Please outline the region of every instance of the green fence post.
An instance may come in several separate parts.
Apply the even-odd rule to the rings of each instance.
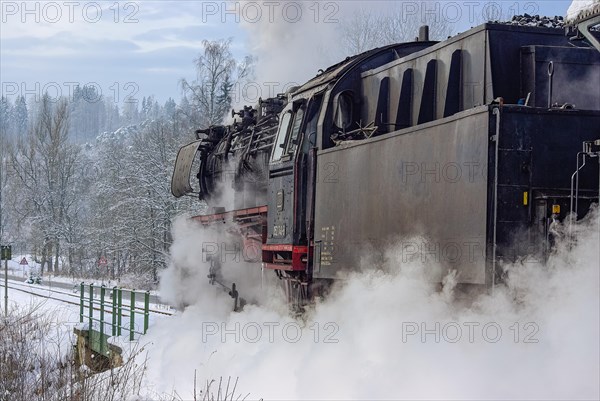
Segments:
[[[84,293],[85,289],[84,282],[81,282],[80,287],[80,323],[83,323],[84,319]]]
[[[118,321],[117,330],[117,335],[121,337],[122,321],[122,288],[118,288],[118,313],[117,317]]]
[[[100,291],[100,353],[104,355],[105,352],[104,347],[104,340],[103,342],[104,334],[104,309],[105,303],[104,299],[105,295],[105,287],[106,286],[102,285]]]
[[[89,318],[89,330],[91,330],[93,326],[93,291],[94,293],[93,287],[93,283],[90,283],[89,288],[89,312],[88,310]]]
[[[135,318],[135,290],[131,290],[130,295],[130,341],[134,341]]]
[[[147,332],[148,327],[149,323],[149,304],[150,292],[146,291],[144,295],[144,327],[143,334],[146,334]]]
[[[112,290],[112,336],[115,336],[116,334],[117,312],[117,288],[115,285]]]

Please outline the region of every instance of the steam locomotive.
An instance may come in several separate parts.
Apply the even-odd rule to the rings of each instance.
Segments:
[[[422,27],[417,40],[373,49],[335,64],[301,86],[234,113],[238,121],[196,131],[196,140],[180,149],[172,182],[172,194],[177,197],[194,193],[191,176],[197,167],[197,194],[211,206],[209,214],[193,217],[203,225],[233,221],[243,242],[260,247],[261,255],[256,267],[274,271],[284,283],[290,302],[301,304],[326,291],[332,281],[360,267],[365,253],[383,260],[387,246],[400,242],[402,261],[421,257],[435,261],[430,277],[438,282],[452,269],[460,286],[490,288],[502,279],[500,263],[534,253],[544,254],[553,245],[552,223],[571,216],[582,217],[599,198],[600,112],[600,52],[589,44],[598,42],[598,32],[588,27],[600,24],[598,12],[580,17],[586,29],[567,29],[489,22],[441,42],[429,41],[427,27]],[[230,187],[234,189],[234,204],[223,208],[221,192]],[[237,300],[236,286],[222,283]],[[216,279],[217,265],[209,277]]]

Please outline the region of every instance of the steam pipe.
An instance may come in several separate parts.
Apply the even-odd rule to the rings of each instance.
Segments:
[[[498,199],[498,179],[499,163],[498,159],[499,155],[500,126],[501,115],[500,108],[497,107],[493,109],[493,113],[496,117],[495,139],[496,143],[495,150],[494,182],[494,204],[493,227],[493,237],[492,260],[492,293],[495,289],[496,269],[497,237],[497,221]]]
[[[574,191],[574,181],[577,181],[578,184],[578,176],[579,172],[585,165],[585,154],[583,151],[577,153],[576,162],[576,171],[572,174],[571,178],[570,199],[570,206],[569,229],[569,238],[571,237],[572,229],[573,215],[571,214],[575,213],[575,220],[577,217],[577,203],[575,203],[575,211],[573,208],[575,194]],[[583,163],[580,167],[579,163],[579,159],[582,154],[583,156]],[[577,191],[578,193],[578,185],[577,184]]]
[[[578,212],[578,206],[579,186],[579,170],[575,180],[575,214],[577,218]],[[583,156],[583,163],[581,166],[580,171],[586,164],[586,153],[584,153]]]

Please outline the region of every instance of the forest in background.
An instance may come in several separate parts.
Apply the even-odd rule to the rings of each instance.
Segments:
[[[160,271],[167,266],[173,219],[180,214],[201,213],[205,205],[194,198],[175,199],[170,192],[170,180],[178,148],[194,140],[194,129],[222,123],[235,103],[246,100],[239,93],[240,84],[255,80],[254,57],[247,56],[240,60],[233,57],[230,49],[232,40],[203,41],[203,50],[194,61],[195,79],[180,81],[181,99],[177,102],[170,97],[163,105],[150,96],[125,101],[121,106],[108,97],[101,96],[93,86],[76,86],[70,97],[53,98],[45,93],[38,101],[20,96],[14,99],[0,98],[0,242],[13,245],[13,254],[32,254],[41,265],[42,273],[48,272],[75,277],[125,279],[136,283],[137,288],[149,288],[157,283]],[[362,9],[340,25],[335,51],[341,55],[356,54],[378,46],[413,40],[419,21],[403,21],[401,14],[377,13]],[[451,24],[438,22],[432,25],[432,38],[443,39],[454,32]],[[99,266],[100,257],[107,260],[107,266]]]

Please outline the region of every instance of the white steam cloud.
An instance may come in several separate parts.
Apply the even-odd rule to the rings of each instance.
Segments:
[[[161,276],[160,291],[163,300],[179,307],[198,305],[208,306],[216,316],[226,317],[233,308],[233,300],[219,284],[211,285],[208,276],[210,272],[211,263],[220,262],[222,267],[218,273],[218,281],[230,287],[232,283],[236,283],[242,297],[249,302],[267,302],[271,294],[267,289],[270,284],[253,262],[261,259],[260,248],[242,243],[235,227],[230,224],[214,225],[204,228],[200,223],[181,217],[175,221],[173,230],[174,242],[171,249],[171,265]]]
[[[283,399],[599,399],[599,283],[600,257],[599,214],[596,210],[575,226],[577,241],[571,246],[563,240],[546,262],[525,261],[507,266],[508,281],[490,293],[464,299],[454,289],[451,275],[441,291],[424,277],[425,266],[419,263],[401,264],[393,258],[396,250],[390,249],[385,266],[349,277],[329,298],[319,303],[300,320],[290,318],[281,299],[266,291],[262,306],[248,305],[241,314],[231,312],[231,298],[207,285],[207,267],[202,263],[201,244],[208,238],[214,241],[215,235],[183,221],[176,223],[173,263],[162,279],[162,292],[192,305],[176,317],[158,322],[150,331],[148,338],[152,343],[147,381],[155,391],[170,393],[174,387],[183,399],[192,397],[194,369],[201,380],[239,377],[238,393],[251,394],[250,398]],[[241,263],[224,266],[239,272],[253,267]],[[240,290],[250,289],[251,280],[243,280]]]
[[[256,66],[256,80],[266,87],[277,85],[279,89],[288,89],[292,86],[302,84],[317,75],[320,69],[325,69],[331,65],[341,61],[347,56],[342,48],[341,41],[343,37],[342,22],[351,20],[357,11],[367,9],[378,13],[397,12],[400,3],[393,1],[371,1],[367,3],[355,1],[329,2],[307,2],[287,0],[283,2],[264,3],[261,8],[262,17],[254,20],[255,12],[248,11],[246,18],[242,18],[242,25],[248,34],[251,53],[259,55]],[[419,9],[433,3],[427,0],[414,4]]]

